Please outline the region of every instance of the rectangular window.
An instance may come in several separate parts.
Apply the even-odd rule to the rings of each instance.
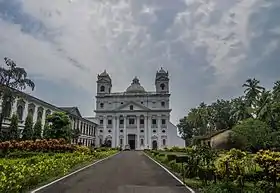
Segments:
[[[141,146],[145,145],[144,144],[144,139],[141,139]]]
[[[152,124],[155,125],[157,124],[157,120],[156,119],[152,119]]]
[[[110,118],[108,121],[108,125],[111,125],[112,124],[112,120]]]
[[[134,125],[135,123],[135,119],[131,118],[129,120],[129,125]]]
[[[160,120],[162,121],[162,125],[165,125],[166,124],[166,120],[164,119]]]
[[[103,119],[100,119],[100,124],[103,124]]]
[[[141,125],[144,124],[144,119],[140,119],[140,123]]]
[[[121,147],[123,144],[123,139],[121,137],[120,142]]]
[[[124,120],[122,118],[120,121],[121,126],[122,125],[124,124]]]

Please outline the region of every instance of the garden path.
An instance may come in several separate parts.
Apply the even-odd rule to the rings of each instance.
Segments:
[[[125,151],[127,152],[122,152],[108,159],[98,163],[90,167],[53,184],[36,192],[41,193],[52,193],[56,192],[63,193],[187,193],[191,192],[184,187],[184,186],[158,165],[148,158],[143,152],[133,151]]]

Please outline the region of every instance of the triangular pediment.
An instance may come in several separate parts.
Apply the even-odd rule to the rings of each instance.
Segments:
[[[122,105],[115,109],[115,111],[130,111],[130,106],[133,105],[133,109],[134,111],[141,110],[150,110],[150,109],[144,106],[133,101],[129,101],[131,102],[128,102]]]
[[[77,107],[60,107],[60,108],[69,113],[76,116],[81,117],[82,117]]]

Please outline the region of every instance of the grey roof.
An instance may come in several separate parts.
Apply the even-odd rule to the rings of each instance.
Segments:
[[[78,117],[82,117],[78,109],[78,107],[58,107],[61,109],[71,114],[78,116]]]
[[[141,93],[146,92],[145,90],[141,85],[138,78],[136,77],[135,77],[132,82],[130,86],[126,89],[126,92],[131,93]]]

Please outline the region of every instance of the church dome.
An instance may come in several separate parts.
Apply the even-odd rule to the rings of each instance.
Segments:
[[[146,92],[144,88],[140,85],[139,79],[136,77],[133,79],[133,82],[131,84],[126,90],[127,93],[137,93]]]

